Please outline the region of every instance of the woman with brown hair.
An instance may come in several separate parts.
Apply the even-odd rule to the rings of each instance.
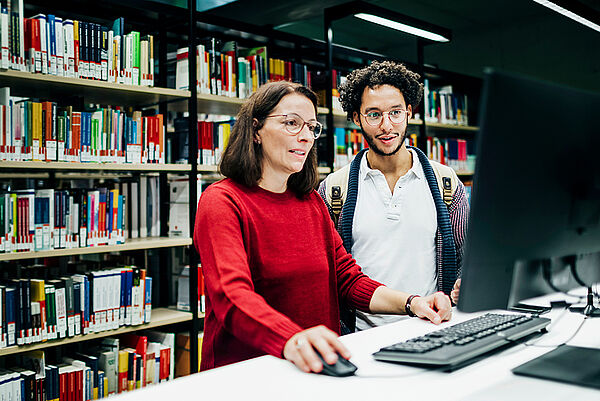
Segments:
[[[350,255],[346,252],[329,216],[326,206],[315,190],[318,180],[315,141],[323,128],[316,118],[317,99],[313,91],[301,85],[282,81],[264,85],[242,106],[223,155],[220,170],[227,178],[212,185],[203,193],[199,201],[194,234],[194,242],[201,258],[206,288],[206,312],[201,371],[266,354],[288,359],[304,371],[320,372],[323,367],[315,352],[320,352],[326,363],[335,363],[338,353],[345,358],[350,358],[349,352],[338,339],[340,328],[338,306],[340,301],[365,312],[405,314],[408,294],[392,290],[365,276]],[[426,297],[411,299],[409,312],[437,323],[451,318],[450,300],[443,294],[437,293]]]

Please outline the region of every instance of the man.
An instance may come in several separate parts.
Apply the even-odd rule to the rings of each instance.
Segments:
[[[405,144],[408,122],[422,97],[422,85],[417,74],[397,62],[377,62],[352,72],[340,89],[340,100],[348,118],[360,127],[369,147],[358,154],[350,165],[330,175],[321,184],[319,192],[327,204],[346,248],[354,257],[367,275],[394,289],[420,296],[442,291],[457,302],[460,282],[460,265],[469,207],[464,187],[452,169],[427,159],[423,151]],[[358,314],[357,329],[364,329],[397,320],[399,317]],[[354,315],[342,314],[344,323],[353,331]]]

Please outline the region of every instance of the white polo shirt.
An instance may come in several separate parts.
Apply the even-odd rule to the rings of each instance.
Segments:
[[[421,164],[415,151],[411,150],[413,162],[412,168],[396,182],[393,195],[383,173],[368,166],[366,154],[362,158],[360,167],[357,199],[352,232],[353,239],[352,254],[367,275],[391,288],[411,294],[428,295],[437,291],[436,254],[435,239],[437,228],[437,215],[435,205]],[[402,316],[379,315],[366,314],[376,326],[402,319]],[[371,327],[357,317],[357,328],[362,330]]]

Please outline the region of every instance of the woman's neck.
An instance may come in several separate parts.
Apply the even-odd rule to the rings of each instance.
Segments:
[[[268,191],[276,193],[284,193],[287,189],[287,182],[290,174],[279,174],[266,172],[263,167],[263,173],[261,178],[258,182],[258,186]]]

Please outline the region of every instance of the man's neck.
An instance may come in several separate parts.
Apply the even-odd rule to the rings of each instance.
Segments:
[[[387,177],[394,177],[398,178],[402,176],[411,169],[413,164],[412,157],[412,153],[404,146],[395,154],[390,156],[385,156],[379,155],[372,151],[368,151],[366,154],[368,164],[370,168],[379,170]]]

